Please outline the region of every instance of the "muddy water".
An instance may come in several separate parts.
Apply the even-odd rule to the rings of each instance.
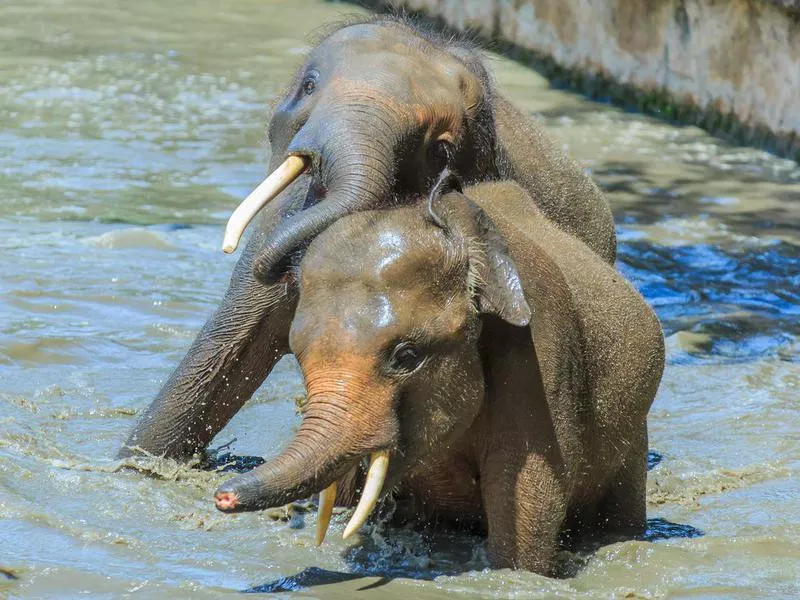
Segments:
[[[288,525],[263,513],[230,517],[214,511],[210,492],[226,475],[154,463],[158,478],[120,470],[111,458],[220,298],[235,260],[218,251],[224,219],[233,205],[261,176],[267,158],[262,136],[269,105],[308,45],[307,32],[354,9],[310,0],[154,1],[129,2],[4,0],[0,8],[0,292],[0,568],[0,597],[67,598],[89,593],[99,597],[218,598],[248,590],[295,591],[293,597],[352,598],[442,598],[456,592],[466,597],[790,597],[800,594],[800,403],[800,167],[763,153],[724,144],[693,128],[677,128],[552,90],[539,76],[505,60],[491,59],[499,85],[518,103],[536,115],[607,190],[619,225],[620,267],[657,309],[665,328],[669,353],[665,378],[650,419],[654,467],[649,478],[650,539],[607,545],[591,556],[571,557],[581,568],[574,578],[555,581],[527,573],[487,570],[479,540],[461,536],[424,537],[414,532],[373,532],[358,547],[340,541],[344,517],[338,517],[326,546],[313,548],[314,513],[298,514]],[[274,454],[296,426],[293,399],[302,392],[293,362],[287,359],[215,442],[240,455]]]

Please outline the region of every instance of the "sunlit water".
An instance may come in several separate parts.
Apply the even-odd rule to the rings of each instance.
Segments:
[[[534,115],[589,169],[609,194],[618,224],[621,269],[657,309],[667,336],[668,366],[649,421],[654,465],[649,478],[650,540],[607,545],[592,555],[572,557],[581,567],[574,578],[554,580],[523,572],[486,570],[482,547],[475,538],[383,530],[352,544],[341,541],[342,515],[322,548],[313,548],[313,510],[283,524],[264,513],[224,516],[211,505],[212,490],[226,475],[160,464],[160,479],[116,469],[113,455],[220,299],[235,260],[220,253],[221,227],[234,203],[260,179],[266,162],[264,127],[270,104],[307,48],[309,31],[355,9],[310,0],[160,1],[113,2],[4,0],[0,7],[0,292],[0,568],[0,596],[69,598],[88,592],[101,597],[217,598],[247,590],[297,590],[291,597],[350,598],[390,598],[499,597],[792,597],[800,594],[800,400],[800,169],[794,164],[752,149],[730,146],[694,128],[678,128],[551,89],[538,75],[502,59],[490,60],[500,87]],[[218,437],[217,446],[236,437],[229,451],[242,455],[274,455],[295,427],[294,398],[303,391],[291,360],[284,360],[265,386]]]

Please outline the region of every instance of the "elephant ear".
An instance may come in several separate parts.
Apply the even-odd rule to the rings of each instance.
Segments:
[[[487,214],[469,198],[461,193],[460,186],[444,185],[450,176],[449,171],[441,177],[431,193],[428,203],[428,215],[432,221],[447,232],[452,232],[452,225],[471,241],[468,245],[469,259],[468,287],[473,297],[479,313],[496,315],[509,323],[520,327],[529,325],[532,317],[531,310],[525,298],[520,277],[515,264],[509,254],[505,238]],[[448,208],[446,220],[436,214],[434,206],[439,199]]]
[[[483,257],[471,256],[470,272],[474,273],[476,302],[478,310],[482,313],[496,315],[511,324],[520,327],[529,325],[532,317],[532,312],[524,295],[520,276],[515,264],[509,255],[506,240],[486,213],[474,205],[474,218],[478,236],[483,248]]]

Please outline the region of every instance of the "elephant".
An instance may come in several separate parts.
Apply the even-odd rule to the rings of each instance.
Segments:
[[[396,208],[359,212],[341,218],[313,240],[291,275],[300,290],[290,334],[290,346],[299,363],[308,393],[301,424],[293,439],[276,458],[221,485],[214,496],[217,508],[227,513],[282,505],[321,491],[317,542],[324,538],[333,503],[352,505],[358,480],[352,472],[366,457],[370,460],[362,494],[344,534],[352,535],[366,520],[384,490],[392,490],[396,517],[405,522],[484,531],[490,564],[551,574],[558,545],[598,535],[627,536],[642,533],[646,525],[647,413],[659,386],[664,364],[664,336],[656,315],[634,287],[584,243],[552,223],[517,182],[484,182],[464,189],[446,179],[427,205],[423,198]]]
[[[388,207],[405,198],[427,193],[445,167],[457,172],[466,184],[503,179],[518,181],[545,216],[584,242],[608,263],[614,263],[616,251],[614,220],[608,204],[595,183],[545,135],[539,127],[495,90],[479,51],[467,43],[413,25],[400,18],[380,16],[332,29],[311,51],[273,112],[268,129],[271,154],[270,175],[236,211],[226,232],[225,249],[233,252],[249,220],[256,218],[254,229],[234,268],[226,294],[120,450],[119,457],[146,454],[184,460],[199,455],[267,377],[278,360],[289,352],[288,335],[297,298],[297,288],[283,275],[287,264],[330,224],[349,213]]]

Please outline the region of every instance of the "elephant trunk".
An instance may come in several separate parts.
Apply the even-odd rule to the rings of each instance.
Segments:
[[[263,249],[254,261],[253,271],[257,279],[267,284],[276,282],[286,258],[306,241],[310,240],[339,218],[354,211],[367,210],[379,206],[393,188],[396,167],[395,162],[396,146],[399,138],[397,127],[390,125],[399,119],[386,105],[374,99],[369,103],[340,99],[336,102],[339,109],[334,108],[321,115],[314,115],[294,137],[287,150],[289,155],[311,157],[312,168],[322,200],[285,220],[266,241]]]
[[[249,511],[284,505],[290,502],[307,497],[325,488],[348,468],[353,457],[349,450],[347,441],[342,433],[342,427],[331,423],[330,411],[317,406],[313,411],[309,410],[296,436],[280,455],[251,471],[233,478],[220,486],[215,495],[216,507],[225,512]]]
[[[355,512],[344,534],[347,538],[366,521],[381,495],[389,465],[389,448],[393,447],[397,436],[398,424],[392,412],[393,403],[390,389],[381,390],[362,376],[340,371],[319,374],[307,380],[309,399],[303,421],[294,439],[279,456],[250,472],[236,477],[219,487],[215,495],[215,505],[223,512],[249,511],[282,505],[320,492],[320,518],[318,522],[318,544],[324,539],[336,493],[336,483],[363,457],[370,455],[370,463],[362,494]]]

